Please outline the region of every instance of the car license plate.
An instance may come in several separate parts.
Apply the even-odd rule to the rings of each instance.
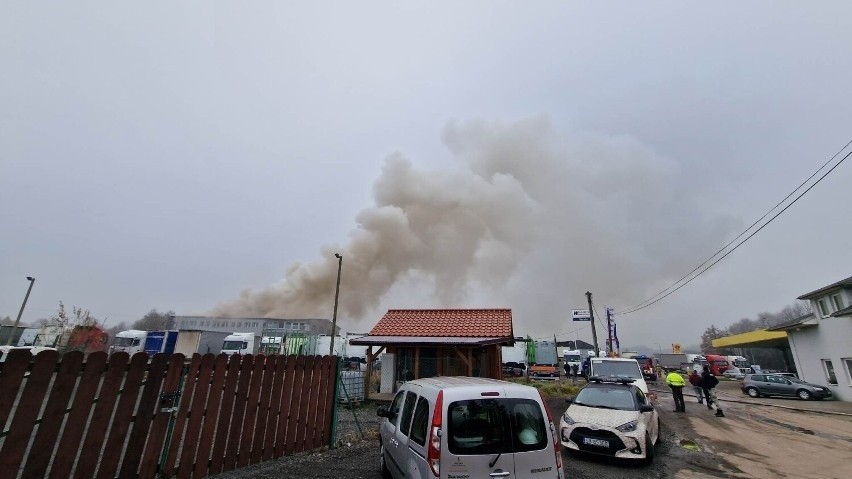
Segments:
[[[609,444],[610,445],[608,440],[604,440],[592,438],[588,438],[586,437],[584,438],[583,439],[583,443],[587,445],[609,448]]]

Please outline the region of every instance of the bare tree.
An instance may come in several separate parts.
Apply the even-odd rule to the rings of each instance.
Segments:
[[[174,312],[170,311],[163,313],[158,312],[157,309],[151,309],[145,316],[133,323],[132,327],[135,329],[150,331],[161,330],[168,330],[174,328]]]
[[[0,325],[14,325],[14,320],[12,320],[10,316],[6,316],[1,318],[0,319]]]
[[[710,327],[706,329],[701,338],[701,350],[705,352],[714,350],[711,340],[726,336],[727,332],[726,330],[717,328],[715,325],[711,325]]]

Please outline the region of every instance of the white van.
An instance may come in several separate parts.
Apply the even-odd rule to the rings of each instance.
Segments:
[[[380,424],[380,462],[383,477],[431,479],[464,479],[482,477],[517,478],[564,478],[557,427],[545,402],[537,389],[513,383],[489,379],[465,377],[435,377],[405,382],[389,406],[380,406],[376,414],[387,419]]]
[[[590,366],[591,369],[590,376],[596,376],[602,378],[628,378],[633,379],[633,383],[646,395],[648,395],[648,388],[638,362],[634,359],[622,358],[590,358],[591,363]]]

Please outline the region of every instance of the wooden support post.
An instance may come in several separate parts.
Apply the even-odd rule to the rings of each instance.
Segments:
[[[419,379],[420,377],[420,352],[421,348],[418,346],[419,347],[415,347],[414,368],[414,379]]]

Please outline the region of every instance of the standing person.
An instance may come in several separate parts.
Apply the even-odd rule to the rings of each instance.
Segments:
[[[579,369],[577,364],[573,364],[571,365],[572,383],[575,383],[578,373],[578,369]]]
[[[683,394],[683,389],[685,385],[685,382],[682,376],[676,371],[671,371],[666,377],[666,382],[669,386],[671,388],[676,408],[674,412],[685,412],[685,404]]]
[[[703,404],[703,397],[704,393],[701,384],[702,379],[699,375],[696,369],[693,369],[690,374],[688,379],[690,383],[694,388],[695,393],[699,404]],[[707,407],[710,408],[709,402]]]
[[[725,417],[723,412],[719,404],[715,388],[718,384],[718,380],[710,371],[709,366],[704,366],[703,372],[701,376],[701,385],[708,404],[708,408],[715,409],[716,413],[715,414],[716,417]]]

